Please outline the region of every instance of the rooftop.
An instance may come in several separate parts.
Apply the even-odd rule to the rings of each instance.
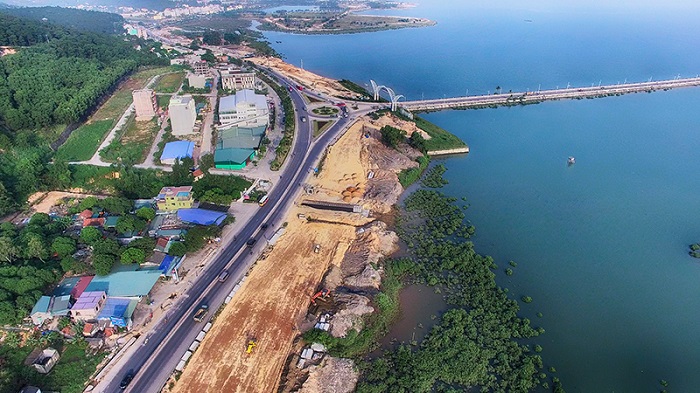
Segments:
[[[94,309],[105,295],[105,291],[95,290],[90,291],[85,291],[78,299],[71,309],[75,310],[81,310]]]
[[[170,142],[165,145],[163,152],[160,158],[161,160],[168,159],[179,159],[187,157],[192,157],[194,148],[194,142],[188,141],[173,141],[175,142]]]
[[[221,98],[219,104],[219,113],[232,112],[236,112],[236,106],[240,103],[254,104],[259,108],[267,108],[267,101],[265,95],[257,94],[252,90],[248,89],[243,89],[236,92],[235,95],[226,96]]]
[[[144,296],[148,294],[157,281],[160,275],[160,270],[144,269],[139,270],[118,271],[105,276],[95,276],[88,288],[90,290],[97,290],[106,292],[110,297],[133,297]],[[135,264],[134,268],[139,268]]]
[[[225,164],[241,164],[243,163],[254,154],[254,149],[232,148],[216,148],[214,156],[216,165]]]
[[[158,194],[157,199],[163,199],[167,197],[186,197],[190,195],[192,190],[192,186],[181,186],[177,187],[163,187]]]
[[[73,290],[81,279],[81,277],[67,277],[62,280],[54,290],[53,293],[54,296],[59,296],[70,295]]]
[[[41,297],[37,302],[33,308],[31,312],[32,315],[36,313],[48,313],[51,299],[51,297],[47,296],[41,296]]]
[[[202,209],[192,208],[187,209],[179,209],[177,213],[179,219],[185,222],[192,223],[200,225],[218,225],[226,218],[227,214],[222,212],[215,211]]]
[[[177,96],[178,95],[171,97],[169,104],[170,105],[186,105],[190,102],[193,101],[193,97],[191,95]]]

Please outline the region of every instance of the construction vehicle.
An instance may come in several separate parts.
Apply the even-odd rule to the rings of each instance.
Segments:
[[[196,312],[193,318],[195,322],[202,322],[204,318],[208,312],[208,305],[204,304],[202,304]]]
[[[313,252],[314,250],[314,253],[318,253],[320,250],[320,244],[315,244],[314,248]]]
[[[253,352],[253,348],[257,346],[255,340],[250,340],[247,346],[246,352],[247,354],[251,354]]]
[[[312,296],[311,301],[312,305],[317,305],[316,300],[319,299],[327,299],[330,295],[330,290],[324,288]]]

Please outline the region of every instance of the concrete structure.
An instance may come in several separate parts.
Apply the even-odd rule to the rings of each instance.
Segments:
[[[58,361],[60,357],[59,353],[56,349],[50,348],[42,349],[44,350],[38,349],[30,353],[30,354],[25,361],[25,364],[29,363],[33,367],[41,374],[45,374],[49,373],[54,366]]]
[[[192,186],[182,186],[180,187],[163,187],[156,198],[156,202],[158,210],[163,211],[176,211],[181,208],[192,208],[194,201],[192,193]]]
[[[230,90],[255,89],[257,82],[255,72],[248,71],[232,68],[228,68],[220,71],[221,75],[221,81],[223,89]]]
[[[193,70],[196,75],[207,75],[209,72],[209,67],[207,62],[205,61],[196,61],[191,64]]]
[[[71,309],[70,314],[73,319],[77,321],[87,321],[96,319],[106,300],[106,293],[103,291],[85,291],[76,302]]]
[[[247,89],[237,91],[235,95],[227,96],[221,98],[219,104],[219,129],[227,129],[235,126],[246,127],[251,127],[266,126],[269,121],[269,109],[266,97],[264,95],[256,94],[253,90]]]
[[[187,77],[188,83],[190,87],[199,89],[203,89],[206,87],[206,83],[207,77],[204,75],[193,74],[189,74]]]
[[[158,110],[157,99],[154,91],[150,89],[141,89],[139,90],[134,90],[132,93],[137,121],[147,121],[152,119],[156,114]]]
[[[187,135],[192,134],[196,119],[195,101],[191,95],[185,95],[183,96],[173,96],[170,101],[169,106],[169,113],[172,129],[172,135]]]

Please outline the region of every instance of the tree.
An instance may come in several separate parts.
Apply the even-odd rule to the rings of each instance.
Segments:
[[[155,218],[156,214],[155,210],[152,208],[144,206],[144,207],[139,208],[136,212],[136,216],[149,222],[153,220]]]
[[[210,153],[208,153],[201,156],[200,155],[199,162],[199,168],[204,172],[208,173],[209,169],[214,167],[215,166],[214,155]]]
[[[80,203],[79,206],[79,211],[88,210],[89,210],[96,206],[99,202],[99,200],[95,197],[92,196],[84,198]]]
[[[93,265],[95,272],[99,275],[106,275],[110,273],[116,259],[113,255],[105,254],[99,254],[93,256]]]
[[[230,205],[233,199],[230,195],[226,195],[222,190],[218,188],[214,188],[205,192],[199,199],[204,202],[209,202],[214,204],[223,205]]]
[[[43,262],[48,256],[48,251],[44,240],[42,236],[34,233],[30,233],[27,237],[26,245],[24,251],[26,257],[31,258],[37,258]]]
[[[186,157],[176,161],[172,167],[172,171],[170,175],[171,184],[177,186],[183,186],[192,185],[193,181],[192,175],[190,171],[194,164],[192,158]]]
[[[29,222],[29,225],[45,226],[49,224],[51,220],[50,216],[48,214],[44,213],[37,213],[33,215],[32,216]]]
[[[425,140],[422,135],[418,132],[414,131],[411,135],[408,142],[410,146],[411,146],[423,153],[427,153],[427,149]]]
[[[98,228],[92,227],[86,227],[81,230],[80,237],[81,241],[86,244],[93,245],[102,238],[102,234]]]
[[[221,45],[222,38],[222,34],[220,32],[211,30],[204,32],[202,39],[202,42],[207,45],[217,45],[215,46]]]
[[[0,182],[0,216],[4,216],[10,213],[15,209],[16,205],[13,199],[10,194],[7,190],[2,182]]]
[[[121,216],[117,221],[115,229],[116,229],[118,233],[125,233],[138,232],[142,231],[147,227],[147,223],[143,220],[132,215],[127,215],[125,216]]]
[[[117,215],[123,215],[132,210],[133,204],[129,199],[118,197],[109,197],[102,200],[100,204],[106,211],[112,214]]]
[[[12,263],[12,262],[19,253],[19,249],[15,246],[13,240],[9,237],[3,235],[0,239],[0,260],[4,261],[8,263]]]
[[[52,164],[48,166],[48,169],[45,175],[45,181],[47,188],[55,190],[62,190],[70,187],[71,181],[71,174],[70,169],[66,160],[57,157]]]
[[[209,50],[207,50],[207,51],[205,54],[201,55],[201,59],[211,64],[216,63],[216,58],[213,53]]]
[[[55,254],[60,258],[64,258],[65,257],[73,254],[76,250],[76,243],[73,239],[66,237],[56,237],[52,243],[51,247],[51,251]]]
[[[185,255],[187,251],[187,249],[186,245],[182,242],[174,242],[176,243],[172,243],[168,251],[168,254],[175,256],[179,256],[181,257]]]
[[[387,125],[387,126],[382,127],[380,131],[382,136],[382,141],[385,145],[393,148],[397,148],[401,142],[403,142],[406,132],[403,130]]]
[[[107,254],[111,255],[116,256],[120,255],[121,248],[119,244],[116,240],[112,239],[103,239],[96,242],[93,246],[93,254]]]
[[[131,247],[124,250],[121,255],[121,263],[124,264],[139,263],[139,264],[144,262],[146,257],[145,258],[145,253],[142,249],[136,248]]]

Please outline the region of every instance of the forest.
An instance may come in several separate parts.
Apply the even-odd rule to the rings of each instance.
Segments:
[[[22,46],[17,53],[0,58],[0,152],[0,208],[0,216],[6,215],[25,203],[30,194],[41,189],[63,189],[71,186],[71,176],[66,163],[58,161],[50,165],[53,153],[48,146],[50,141],[44,130],[53,127],[64,127],[85,117],[97,104],[102,97],[110,93],[120,80],[141,66],[160,65],[168,63],[167,59],[160,58],[148,51],[136,51],[133,46],[141,41],[126,41],[122,38],[95,33],[82,32],[49,23],[25,19],[0,13],[0,45]]]
[[[103,12],[82,10],[73,8],[49,7],[19,7],[2,9],[3,13],[25,19],[41,21],[45,18],[47,22],[77,30],[84,31],[107,34],[119,34],[123,33],[124,18],[118,14]]]

